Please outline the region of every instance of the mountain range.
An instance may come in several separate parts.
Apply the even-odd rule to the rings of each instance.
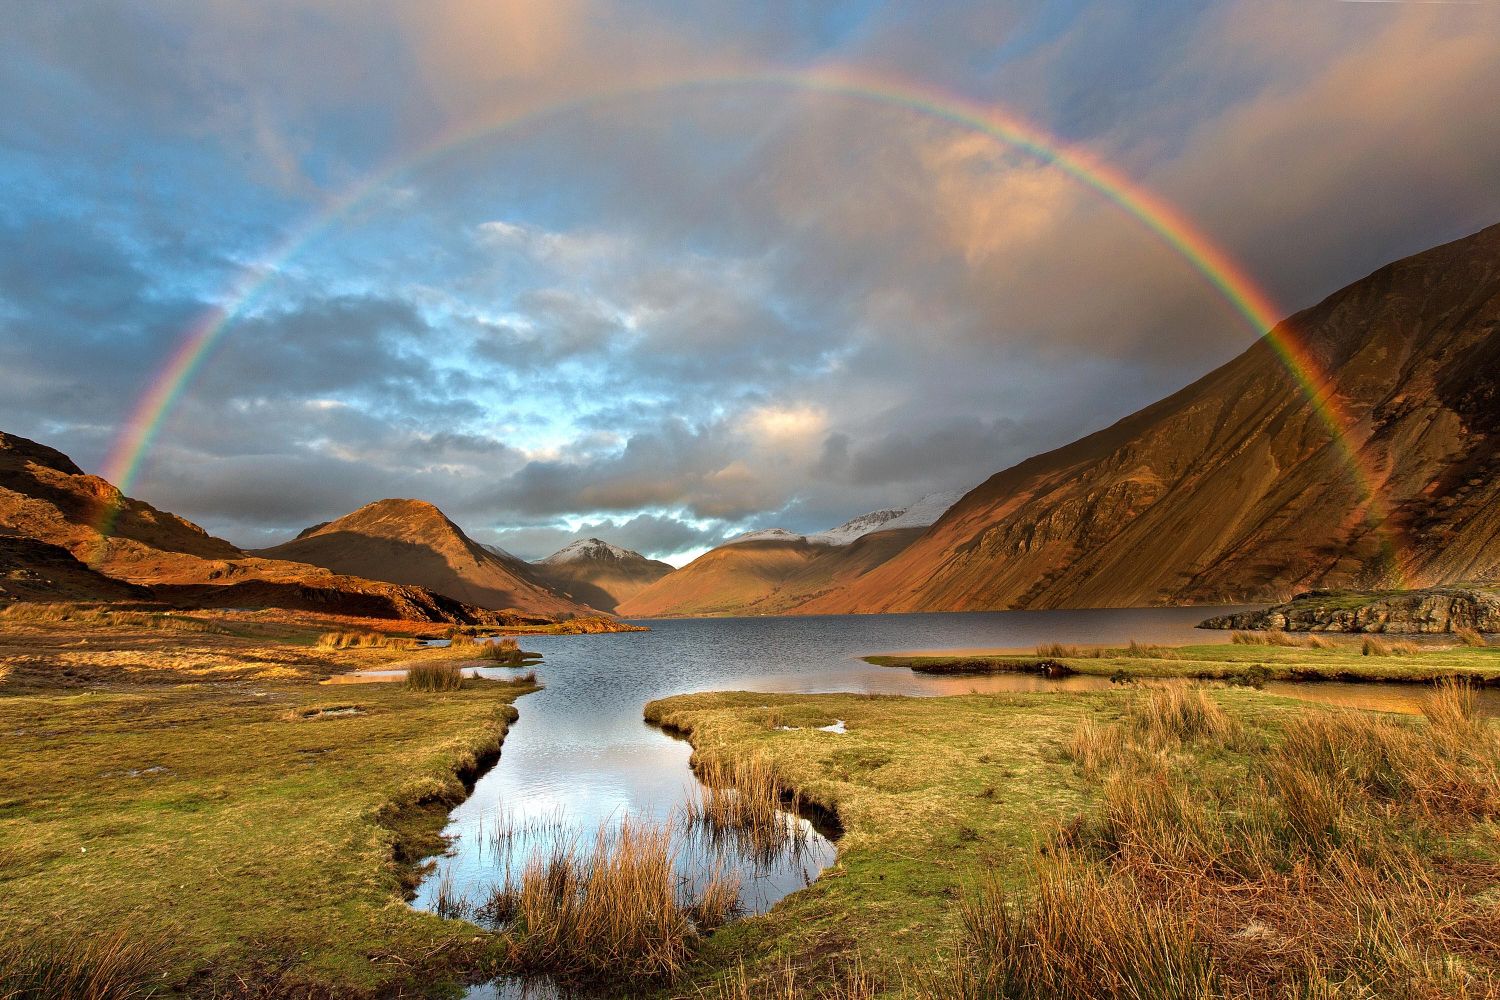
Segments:
[[[416,500],[381,500],[269,549],[247,553],[182,518],[128,497],[47,446],[0,432],[0,595],[12,599],[168,600],[186,604],[287,607],[464,622],[504,608],[555,617],[611,610],[626,616],[853,613],[1274,602],[1311,588],[1424,586],[1500,582],[1500,233],[1498,226],[1387,266],[1296,315],[1231,361],[1178,392],[1097,432],[998,473],[967,494],[930,496],[909,507],[878,510],[812,536],[771,528],[742,534],[678,569],[594,538],[581,540],[534,564],[475,541],[431,504]],[[1305,361],[1294,374],[1282,356],[1288,348]]]

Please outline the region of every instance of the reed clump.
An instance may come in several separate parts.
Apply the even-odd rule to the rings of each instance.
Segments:
[[[1266,631],[1236,631],[1232,633],[1232,643],[1240,645],[1265,646],[1293,648],[1332,649],[1337,645],[1324,637],[1313,634],[1295,636],[1281,630],[1268,630]]]
[[[789,845],[794,849],[801,847],[807,836],[806,830],[793,816],[801,804],[796,791],[783,783],[775,769],[765,758],[756,756],[747,758],[717,757],[697,760],[694,765],[702,786],[689,797],[683,808],[684,823],[689,830],[706,834],[712,839],[731,838],[744,851],[754,857],[771,857]]]
[[[1123,649],[1113,651],[1115,655],[1133,658],[1160,659],[1180,659],[1180,654],[1173,648],[1157,644],[1143,643],[1131,638],[1128,646]]]
[[[630,821],[599,831],[591,848],[583,849],[576,843],[556,843],[536,850],[518,877],[496,887],[478,913],[505,931],[511,969],[577,980],[669,980],[682,972],[700,935],[727,917],[738,897],[738,883],[718,872],[696,887],[686,886],[677,878],[671,828]]]
[[[523,666],[527,661],[527,655],[519,646],[518,641],[512,638],[507,638],[481,644],[478,653],[479,658],[502,666]]]
[[[159,995],[162,943],[131,936],[122,931],[95,937],[70,937],[52,940],[25,939],[0,944],[0,998],[7,1000],[142,1000]]]
[[[465,679],[461,667],[457,664],[450,662],[415,663],[408,668],[404,685],[410,690],[428,692],[442,692],[459,690],[465,685]]]
[[[1183,684],[1151,689],[1132,703],[1129,715],[1131,724],[1137,737],[1152,745],[1184,742],[1202,738],[1225,742],[1237,734],[1237,725],[1203,688]]]
[[[319,649],[409,649],[416,648],[418,644],[417,640],[407,637],[395,637],[379,633],[365,632],[336,631],[322,634],[316,643]]]
[[[1060,831],[1033,864],[1034,897],[1009,897],[991,880],[964,901],[964,953],[921,996],[1005,997],[1010,1000],[1180,998],[1347,997],[1474,998],[1500,995],[1494,940],[1496,911],[1482,891],[1498,875],[1489,862],[1460,864],[1432,854],[1432,844],[1460,844],[1471,831],[1491,830],[1500,812],[1500,736],[1467,685],[1450,681],[1426,697],[1420,722],[1349,712],[1306,710],[1284,722],[1276,739],[1240,741],[1238,764],[1204,752],[1167,752],[1164,741],[1224,732],[1186,691],[1153,691],[1116,727],[1088,721],[1075,734],[1069,753],[1104,785],[1100,812]]]
[[[1367,656],[1383,657],[1419,655],[1422,651],[1421,647],[1411,641],[1403,640],[1387,640],[1372,636],[1366,636],[1362,644],[1362,655]]]

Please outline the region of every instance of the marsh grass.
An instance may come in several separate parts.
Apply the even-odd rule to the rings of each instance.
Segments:
[[[157,995],[162,978],[159,968],[163,947],[160,941],[131,936],[122,931],[100,936],[72,936],[52,940],[31,939],[0,944],[0,997],[4,1000],[144,1000]]]
[[[1375,657],[1412,656],[1422,653],[1422,648],[1413,642],[1405,640],[1386,640],[1372,636],[1367,636],[1362,643],[1362,655]]]
[[[717,871],[697,885],[679,878],[675,869],[676,850],[670,825],[657,826],[630,820],[599,830],[590,848],[562,839],[535,849],[517,878],[509,876],[493,889],[477,913],[504,932],[510,969],[568,979],[621,981],[669,980],[682,972],[700,935],[726,920],[738,897],[738,881]]]
[[[682,814],[684,825],[689,832],[704,836],[711,844],[727,844],[753,859],[767,861],[785,849],[798,850],[806,845],[808,830],[794,816],[801,803],[798,795],[780,779],[773,765],[763,756],[744,757],[713,757],[694,761],[701,787],[687,797]]]
[[[520,666],[526,662],[527,654],[520,649],[518,642],[514,639],[502,639],[482,644],[478,652],[479,658],[496,663],[497,665]]]
[[[1492,901],[1466,892],[1466,883],[1492,887],[1500,874],[1491,861],[1460,867],[1432,853],[1433,843],[1462,843],[1467,831],[1487,831],[1500,813],[1500,740],[1469,687],[1451,682],[1437,686],[1423,701],[1423,720],[1410,722],[1362,713],[1307,709],[1289,717],[1274,740],[1240,741],[1244,765],[1219,761],[1205,748],[1184,755],[1187,741],[1226,734],[1224,713],[1204,709],[1205,691],[1159,690],[1136,702],[1118,727],[1087,721],[1076,730],[1068,751],[1084,773],[1103,782],[1101,810],[1058,833],[1034,861],[1031,894],[1009,898],[997,883],[983,883],[964,901],[965,954],[927,994],[1042,1000],[1048,998],[1350,997],[1471,998],[1500,996],[1493,941],[1499,915]]]
[[[459,690],[466,684],[462,669],[458,664],[450,662],[429,662],[413,664],[408,668],[405,681],[405,687],[410,690],[428,692],[442,692]]]
[[[853,960],[830,962],[822,968],[799,969],[787,960],[763,977],[753,979],[742,963],[727,976],[708,987],[699,989],[694,995],[695,1000],[873,1000],[884,992],[880,983],[856,956]],[[910,989],[904,989],[895,995],[904,997],[914,995]]]
[[[1130,722],[1136,736],[1151,745],[1178,743],[1202,738],[1223,742],[1233,739],[1238,730],[1234,722],[1204,688],[1185,685],[1174,685],[1149,690],[1134,700],[1130,707]]]
[[[1232,633],[1232,643],[1238,645],[1264,646],[1290,648],[1329,649],[1337,648],[1335,643],[1323,637],[1313,634],[1294,636],[1282,630],[1252,631],[1236,631]]]
[[[321,634],[316,642],[319,649],[417,649],[418,641],[412,638],[391,636],[373,632],[336,631]]]

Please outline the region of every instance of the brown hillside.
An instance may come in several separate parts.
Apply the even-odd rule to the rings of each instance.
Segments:
[[[297,539],[257,553],[265,557],[322,567],[337,573],[421,587],[471,605],[493,609],[519,608],[534,613],[560,615],[592,613],[592,609],[551,589],[526,562],[496,554],[473,541],[435,506],[422,500],[380,500],[334,521],[303,532]]]
[[[274,608],[379,618],[463,623],[490,622],[496,617],[477,607],[414,587],[343,576],[306,564],[251,557],[186,520],[125,496],[104,479],[86,474],[62,453],[19,436],[0,433],[0,556],[8,597],[25,600],[160,600],[180,606]],[[114,534],[107,539],[100,533],[109,506],[119,507],[111,523]]]
[[[653,617],[707,615],[745,615],[802,613],[807,603],[830,591],[837,592],[911,544],[922,532],[922,528],[875,532],[846,545],[824,545],[802,541],[756,541],[730,544],[716,548],[619,605],[618,612],[628,617]]]
[[[1184,390],[1089,437],[1001,472],[971,492],[909,549],[845,589],[810,602],[803,611],[855,612],[1113,606],[1282,599],[1309,588],[1496,580],[1500,575],[1500,398],[1500,226],[1388,266],[1283,323],[1282,329],[1305,343],[1332,378],[1336,402],[1355,421],[1350,443],[1381,497],[1387,516],[1372,510],[1326,427],[1265,340]]]

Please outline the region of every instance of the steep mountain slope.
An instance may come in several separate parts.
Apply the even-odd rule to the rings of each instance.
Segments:
[[[1496,580],[1500,575],[1500,229],[1496,227],[1388,266],[1283,323],[1280,332],[1302,343],[1331,377],[1333,400],[1353,421],[1348,441],[1361,477],[1266,339],[1192,385],[1094,435],[1001,472],[964,497],[916,543],[848,587],[807,604],[805,611],[852,612],[1113,606],[1280,599],[1311,588]],[[1380,499],[1373,505],[1357,480],[1366,478]]]
[[[7,598],[30,600],[151,600],[198,607],[265,607],[380,618],[468,623],[494,620],[482,609],[414,587],[343,576],[305,564],[252,557],[182,518],[124,496],[111,483],[85,473],[63,453],[21,437],[0,433],[0,559]]]
[[[529,612],[557,615],[588,614],[592,609],[553,590],[537,576],[533,567],[518,559],[498,554],[472,540],[434,505],[420,500],[388,499],[370,504],[334,521],[307,529],[290,542],[257,552],[261,556],[322,567],[337,573],[421,587],[466,603],[490,609],[522,608]]]
[[[605,611],[614,611],[620,603],[631,598],[675,569],[671,565],[594,538],[572,542],[557,552],[534,564],[537,574],[556,590],[580,602]]]
[[[958,497],[952,493],[927,497],[908,508],[889,509],[861,515],[838,527],[807,537],[772,528],[744,534],[709,552],[622,603],[617,610],[626,616],[647,617],[690,615],[749,615],[799,613],[808,602],[831,592],[839,592],[907,547]]]

